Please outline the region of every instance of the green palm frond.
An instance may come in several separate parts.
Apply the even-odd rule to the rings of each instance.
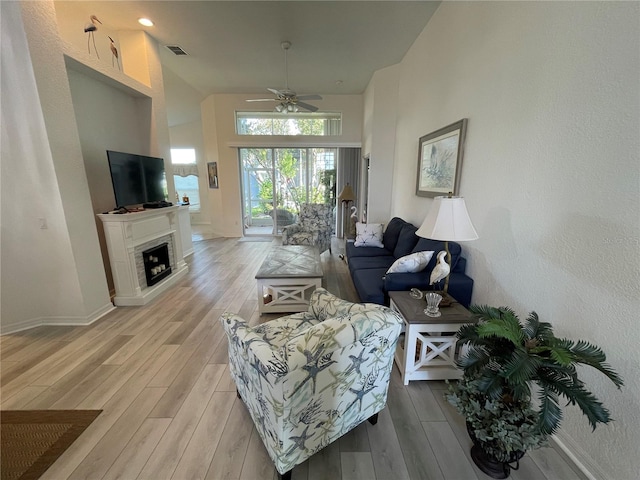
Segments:
[[[491,372],[485,370],[482,375],[478,380],[478,389],[485,395],[495,400],[499,400],[503,396],[504,379],[500,375],[495,372]]]
[[[490,359],[485,350],[481,348],[474,347],[470,347],[465,355],[461,356],[457,359],[456,364],[460,369],[474,373],[480,370],[486,366]]]
[[[474,344],[480,340],[475,324],[466,324],[461,326],[457,333],[458,343],[459,346],[463,344],[468,342]]]
[[[552,325],[547,322],[538,322],[538,325],[535,338],[539,339],[542,343],[546,343],[551,341],[556,338],[554,334]]]
[[[525,337],[517,317],[509,313],[505,313],[501,318],[493,318],[477,325],[478,335],[482,338],[494,336],[499,338],[503,338],[518,346],[523,344]]]
[[[547,389],[561,395],[567,399],[569,404],[577,405],[586,417],[594,430],[599,422],[605,424],[610,421],[610,413],[596,397],[591,392],[586,389],[581,381],[574,382],[567,378],[555,378],[541,377],[537,382],[543,389]]]
[[[531,312],[527,318],[524,323],[523,329],[525,336],[529,339],[536,338],[539,326],[539,320],[538,316],[536,312]]]
[[[504,366],[504,376],[510,385],[518,385],[529,382],[533,376],[534,377],[537,369],[540,365],[540,361],[535,357],[529,355],[525,349],[516,349]]]
[[[472,305],[469,309],[471,313],[479,319],[483,319],[484,320],[494,318],[501,318],[501,310],[497,308],[486,305]]]
[[[514,401],[518,401],[527,402],[531,399],[531,390],[528,382],[515,385],[510,385],[511,394],[514,400]]]
[[[609,364],[605,363],[606,359],[606,356],[600,348],[588,342],[580,340],[573,347],[568,347],[574,356],[574,362],[581,363],[590,366],[598,370],[608,377],[619,389],[624,385],[623,379],[613,370]],[[574,345],[572,341],[565,339],[561,341]]]
[[[560,365],[563,366],[570,366],[573,362],[573,356],[570,351],[569,351],[561,345],[555,344],[548,347],[548,351],[552,359]]]
[[[562,411],[558,403],[558,397],[553,391],[548,388],[543,386],[540,391],[538,397],[540,401],[540,405],[538,421],[538,427],[541,432],[548,435],[555,433],[562,420]]]

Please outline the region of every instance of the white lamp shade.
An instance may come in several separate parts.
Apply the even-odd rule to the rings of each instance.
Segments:
[[[432,205],[421,227],[417,230],[416,235],[421,237],[444,241],[466,241],[478,239],[478,235],[470,219],[463,197],[452,197],[440,196],[435,198]]]

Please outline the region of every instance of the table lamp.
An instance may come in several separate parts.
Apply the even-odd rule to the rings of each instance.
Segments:
[[[451,258],[448,241],[464,241],[475,240],[479,238],[477,233],[470,219],[463,197],[453,197],[450,192],[449,196],[439,196],[434,198],[430,209],[424,221],[416,233],[417,236],[430,239],[444,241],[445,245],[447,263],[451,266]],[[450,304],[450,300],[447,296],[450,272],[446,275],[444,287],[442,293],[443,298],[442,305]]]

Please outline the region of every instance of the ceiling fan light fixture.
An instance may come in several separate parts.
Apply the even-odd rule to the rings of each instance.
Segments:
[[[297,96],[296,92],[289,88],[288,79],[288,66],[287,53],[292,44],[287,41],[280,43],[285,55],[285,88],[280,90],[272,88],[267,88],[268,91],[275,95],[275,98],[253,99],[247,99],[246,102],[253,102],[274,101],[278,102],[274,109],[275,112],[282,113],[293,113],[298,112],[302,109],[314,112],[318,110],[316,106],[303,102],[298,102],[298,100],[323,100],[320,95],[314,94]]]

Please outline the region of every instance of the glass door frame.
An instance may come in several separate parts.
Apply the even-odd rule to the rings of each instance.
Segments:
[[[241,183],[240,188],[241,194],[243,235],[248,236],[258,235],[265,236],[275,236],[281,233],[281,221],[284,225],[295,223],[296,218],[284,214],[291,211],[284,205],[279,205],[280,201],[284,201],[285,193],[280,192],[283,199],[279,198],[279,177],[278,162],[280,158],[279,153],[283,151],[299,151],[298,160],[299,164],[295,177],[300,185],[291,187],[296,194],[303,193],[295,189],[304,186],[304,199],[299,198],[289,202],[298,204],[308,202],[315,186],[322,190],[320,185],[316,186],[310,179],[316,179],[316,183],[321,183],[314,174],[315,158],[314,150],[331,151],[333,158],[330,162],[333,169],[326,169],[322,171],[335,171],[338,157],[338,149],[334,147],[288,147],[238,147],[238,157]],[[247,197],[252,191],[249,172],[256,171],[270,172],[272,185],[271,198],[272,214],[271,212],[272,229],[270,233],[265,225],[254,227],[253,204],[256,199]],[[270,151],[267,157],[271,166],[260,168],[246,168],[243,151],[254,150]],[[324,185],[325,201],[328,197],[330,203],[335,207],[336,202],[335,185],[335,172],[331,177],[328,187]],[[285,223],[278,217],[285,217]],[[262,199],[263,203],[269,199]]]

